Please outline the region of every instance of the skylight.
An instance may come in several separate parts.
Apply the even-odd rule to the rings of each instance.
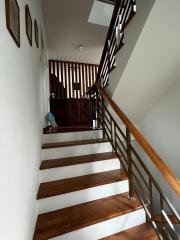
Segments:
[[[110,4],[96,0],[94,0],[94,2],[91,11],[88,21],[88,22],[99,25],[109,27],[109,26],[111,19],[114,7],[112,4]]]

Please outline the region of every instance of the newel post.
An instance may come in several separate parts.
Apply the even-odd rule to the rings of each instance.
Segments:
[[[126,126],[126,136],[127,140],[126,138],[127,146],[127,152],[128,168],[128,172],[129,188],[129,197],[132,201],[135,197],[135,195],[133,183],[133,168],[132,161],[131,146],[131,135],[129,130]]]

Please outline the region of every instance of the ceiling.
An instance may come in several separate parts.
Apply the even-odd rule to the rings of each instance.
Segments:
[[[47,41],[48,53],[50,59],[58,59],[68,61],[72,61],[98,64],[101,57],[104,44],[108,29],[108,27],[98,25],[98,24],[89,23],[88,21],[94,1],[95,0],[74,0],[76,1],[68,0],[42,0],[42,4],[45,26]],[[84,45],[84,48],[80,50],[79,45]]]

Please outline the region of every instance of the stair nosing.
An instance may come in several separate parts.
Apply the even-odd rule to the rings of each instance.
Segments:
[[[40,168],[40,170],[45,170],[57,168],[71,166],[82,164],[84,164],[96,162],[104,161],[108,160],[117,159],[118,157],[116,153],[114,152],[107,152],[105,153],[99,153],[95,154],[83,155],[71,157],[60,158],[52,159],[43,160],[41,163]],[[61,163],[62,161],[66,161],[68,160],[72,160],[72,162],[70,163],[67,162],[67,163],[64,162],[63,164]],[[48,163],[48,162],[51,163],[50,166],[43,166],[43,164]],[[79,158],[83,161],[75,161],[76,158]],[[89,158],[89,159],[88,161],[84,161],[82,160],[87,158]],[[91,158],[96,157],[97,155],[97,159],[90,159]],[[57,162],[58,160],[60,164],[56,163],[53,162]],[[102,158],[98,158],[98,157],[102,156]],[[74,159],[74,162],[73,161]]]
[[[75,146],[86,145],[94,144],[103,143],[109,142],[109,140],[107,139],[89,139],[87,140],[70,141],[64,142],[50,143],[46,143],[42,145],[42,149],[50,149],[54,148],[69,147]]]
[[[90,189],[95,187],[102,186],[115,183],[124,181],[128,179],[128,178],[124,170],[122,169],[119,169],[115,170],[114,170],[97,173],[91,174],[75,177],[70,178],[66,179],[64,179],[52,181],[41,183],[39,188],[37,196],[37,200],[45,199],[48,198],[70,193],[87,189]],[[100,175],[113,172],[116,172],[119,171],[120,173],[121,174],[119,179],[111,179],[107,182],[101,183],[95,183],[91,185],[82,186],[78,188],[69,190],[66,187],[66,190],[59,192],[48,194],[40,194],[41,190],[41,187],[46,184],[51,184],[59,182],[64,182],[79,178],[84,179],[88,176],[91,177],[93,177],[93,175]]]
[[[53,129],[52,132],[46,132],[45,128],[43,131],[43,135],[46,135],[44,136],[54,134],[68,133],[72,133],[76,132],[77,133],[81,132],[96,131],[102,131],[102,128],[78,128],[74,130],[71,129],[73,128],[65,129],[64,127],[64,130],[60,129]]]

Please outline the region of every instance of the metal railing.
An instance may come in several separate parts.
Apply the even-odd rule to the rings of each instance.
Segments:
[[[103,87],[107,86],[109,83],[109,73],[113,70],[116,65],[116,61],[115,56],[116,52],[123,46],[124,42],[124,29],[135,14],[136,12],[136,1],[134,0],[117,0],[115,5],[114,10],[111,21],[104,47],[102,56],[98,73],[96,80],[96,82],[97,82],[101,81]]]
[[[129,181],[129,197],[133,200],[134,197],[138,197],[142,204],[145,210],[147,218],[147,222],[150,222],[156,231],[159,239],[174,240],[180,239],[177,229],[180,223],[180,216],[172,204],[165,195],[157,182],[146,165],[141,155],[134,145],[131,136],[134,136],[136,143],[147,155],[155,164],[158,167],[154,158],[157,154],[147,142],[121,110],[117,106],[106,92],[99,84],[96,84],[93,93],[91,93],[91,112],[93,113],[92,120],[96,121],[96,127],[102,127],[103,131],[103,137],[108,138],[112,145],[114,151],[117,155],[121,163],[121,165],[128,177]],[[178,195],[180,195],[180,191],[179,180],[159,157],[162,167],[162,172],[166,179],[167,180],[166,176],[169,176],[174,181],[169,182]],[[109,104],[121,120],[125,127],[125,132],[117,123],[106,106],[108,104]],[[151,152],[148,152],[148,147],[151,151]],[[146,147],[143,147],[145,143]],[[153,154],[151,154],[152,151],[153,150]]]

